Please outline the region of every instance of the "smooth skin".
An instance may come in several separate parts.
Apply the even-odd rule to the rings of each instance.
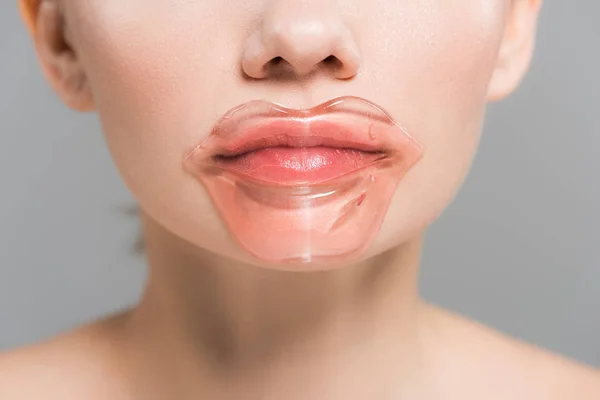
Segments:
[[[74,110],[98,112],[110,153],[125,183],[139,202],[150,274],[139,305],[44,342],[0,355],[0,400],[141,399],[437,400],[600,399],[600,371],[519,341],[421,300],[417,284],[424,232],[452,200],[469,168],[478,143],[487,102],[502,100],[516,89],[528,68],[533,52],[540,0],[21,0],[44,74],[60,98]],[[287,265],[264,265],[244,252],[231,237],[200,184],[180,168],[184,152],[207,135],[212,124],[225,110],[250,99],[263,98],[297,108],[312,106],[341,95],[358,95],[382,105],[415,135],[426,149],[423,159],[402,179],[380,232],[360,259],[337,265],[307,265],[305,272],[291,271]]]

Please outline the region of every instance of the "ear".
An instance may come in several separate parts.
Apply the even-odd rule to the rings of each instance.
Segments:
[[[78,111],[90,111],[94,109],[93,98],[84,69],[79,60],[77,54],[68,37],[68,33],[64,21],[64,16],[57,0],[19,0],[21,14],[34,40],[35,47],[45,76],[49,83],[65,104]]]
[[[542,0],[511,0],[510,10],[496,65],[488,89],[488,101],[492,102],[501,100],[508,96],[517,88],[524,77],[530,65],[535,45],[537,23]]]

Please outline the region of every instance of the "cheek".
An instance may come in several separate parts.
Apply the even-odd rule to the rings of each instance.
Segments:
[[[426,148],[423,157],[400,183],[374,252],[396,245],[421,231],[440,215],[456,194],[469,169],[479,141],[485,111],[487,88],[494,69],[508,12],[508,1],[491,1],[471,0],[451,1],[437,0],[416,2],[399,12],[375,17],[384,22],[380,29],[362,37],[362,47],[371,51],[365,58],[366,64],[365,73],[370,84],[392,109],[393,113]]]
[[[215,27],[210,25],[211,17],[204,20],[192,19],[189,15],[213,16],[216,12],[208,7],[195,6],[187,14],[180,10],[190,6],[165,6],[172,2],[164,1],[150,7],[144,6],[145,1],[135,0],[124,2],[112,1],[92,1],[80,11],[92,13],[85,26],[80,26],[82,55],[97,106],[109,144],[114,151],[120,153],[122,148],[133,146],[153,156],[172,158],[169,149],[182,150],[207,130],[218,115],[216,94],[222,94],[222,85],[232,81],[232,59],[226,59],[218,49],[231,48],[231,44],[219,40],[219,36],[210,34]]]
[[[222,35],[208,34],[217,28],[210,21],[231,21],[207,2],[195,2],[193,6],[164,7],[165,2],[156,2],[156,6],[148,7],[145,1],[103,1],[88,1],[77,10],[85,24],[77,27],[82,60],[85,65],[109,150],[124,182],[147,212],[164,225],[184,237],[192,237],[207,248],[216,249],[229,242],[227,236],[203,189],[196,181],[183,171],[182,164],[184,153],[210,132],[213,124],[223,111],[224,97],[237,82],[236,51],[227,50],[242,43],[228,43]],[[199,22],[197,15],[213,16]]]

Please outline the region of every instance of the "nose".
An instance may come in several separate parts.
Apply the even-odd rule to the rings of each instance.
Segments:
[[[361,63],[360,52],[351,31],[344,22],[339,11],[332,0],[272,0],[266,7],[259,27],[247,38],[242,57],[242,69],[251,78],[259,79],[289,74],[299,77],[305,76],[319,69],[324,69],[337,79],[349,79],[356,75]]]

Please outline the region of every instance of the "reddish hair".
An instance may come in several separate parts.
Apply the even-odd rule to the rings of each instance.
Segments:
[[[41,0],[19,0],[18,4],[21,15],[29,31],[33,33],[35,30],[35,19],[37,15],[37,11]]]

